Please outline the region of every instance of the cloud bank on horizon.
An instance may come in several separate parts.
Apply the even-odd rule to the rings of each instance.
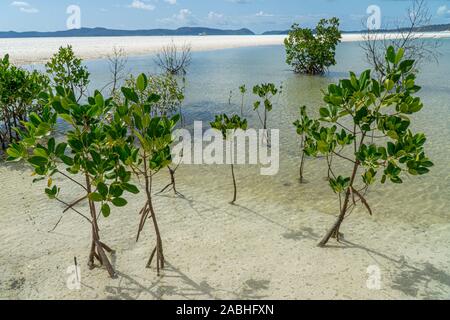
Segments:
[[[62,30],[66,29],[67,7],[74,4],[80,6],[82,27],[101,27],[121,29],[142,29],[165,28],[173,29],[186,26],[197,26],[227,29],[249,28],[257,33],[270,30],[286,30],[295,22],[311,27],[316,24],[319,19],[335,16],[340,17],[343,30],[357,30],[362,29],[364,19],[367,17],[367,8],[371,5],[378,5],[381,9],[384,22],[395,21],[404,17],[411,2],[407,0],[257,0],[100,0],[93,1],[89,0],[58,0],[32,0],[22,1],[0,0],[0,30],[5,31],[51,31]],[[428,0],[427,4],[433,17],[432,22],[436,24],[450,23],[450,0]]]

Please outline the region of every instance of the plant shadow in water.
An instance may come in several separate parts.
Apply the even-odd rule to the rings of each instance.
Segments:
[[[396,267],[392,279],[391,288],[399,291],[411,297],[416,298],[424,297],[428,299],[450,298],[450,275],[444,271],[437,268],[433,265],[429,263],[421,264],[415,266],[407,262],[404,257],[397,259],[376,250],[359,245],[344,239],[337,245],[328,245],[327,249],[356,249],[365,251],[368,255],[372,257],[376,263],[380,264],[376,257],[392,262]],[[266,216],[239,204],[233,206],[242,209],[260,218],[273,225],[280,227],[287,231],[281,235],[287,240],[302,241],[308,240],[316,242],[320,240],[320,235],[312,228],[303,228],[294,230]],[[248,280],[240,294],[234,294],[237,298],[248,299],[253,298],[258,299],[263,297],[256,295],[258,292],[258,286],[253,286],[255,280]],[[185,198],[183,200],[187,201],[192,209],[201,215],[212,210],[223,210],[223,208],[218,208],[210,205],[205,202],[200,202],[206,209],[201,211],[198,208],[199,201]],[[447,288],[440,291],[431,289],[428,285],[432,282],[436,282]],[[261,284],[261,289],[265,289],[265,284]],[[444,291],[448,292],[446,296]]]
[[[365,251],[374,259],[376,263],[380,264],[375,256],[382,258],[394,264],[396,268],[392,273],[392,283],[390,286],[392,289],[397,290],[413,298],[428,299],[450,299],[450,276],[447,272],[436,267],[429,262],[413,264],[407,262],[405,257],[401,257],[397,259],[377,251],[351,242],[343,239],[340,246],[327,246],[327,248],[346,249],[359,249]],[[439,287],[445,287],[445,289],[440,290],[436,290],[430,287],[431,282],[439,284]]]
[[[161,300],[175,298],[182,298],[188,300],[202,299],[217,300],[219,299],[218,295],[225,294],[234,298],[242,300],[249,299],[262,299],[266,297],[257,293],[265,290],[269,290],[270,280],[258,280],[250,279],[243,284],[243,287],[236,292],[222,289],[216,289],[211,286],[205,281],[197,283],[186,274],[169,263],[166,263],[166,268],[164,271],[163,276],[159,278],[149,286],[143,284],[135,278],[118,271],[119,283],[117,286],[108,286],[104,289],[108,295],[106,299],[113,300],[137,300],[141,298],[149,299],[148,297],[157,300]]]

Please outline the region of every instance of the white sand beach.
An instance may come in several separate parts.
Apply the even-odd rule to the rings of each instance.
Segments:
[[[144,268],[154,242],[152,227],[149,223],[140,242],[135,242],[139,209],[145,200],[143,195],[133,196],[125,210],[115,210],[108,219],[101,219],[102,240],[117,251],[113,263],[119,275],[115,280],[110,279],[104,269],[88,270],[86,264],[89,247],[89,225],[76,215],[67,213],[56,230],[49,232],[62,215],[62,206],[47,199],[43,192],[44,184],[32,185],[29,171],[18,164],[0,166],[1,205],[0,220],[0,299],[265,299],[448,299],[450,282],[450,251],[448,239],[450,224],[439,224],[424,228],[413,226],[406,222],[370,218],[363,210],[356,213],[347,221],[343,230],[346,241],[340,245],[332,241],[327,249],[316,248],[317,242],[334,220],[333,210],[298,209],[308,196],[308,185],[300,186],[294,178],[283,185],[258,175],[256,170],[238,169],[240,194],[237,206],[228,205],[231,185],[220,183],[229,175],[228,168],[204,167],[183,168],[178,172],[179,190],[185,194],[186,199],[175,198],[170,194],[156,197],[155,205],[160,221],[168,266],[159,279],[153,271]],[[69,290],[66,284],[68,278],[67,269],[72,264],[76,256],[81,267],[81,290]],[[381,284],[379,290],[366,285],[373,266],[379,267]],[[62,183],[64,194],[74,199],[78,196],[76,187]],[[267,194],[262,186],[269,183],[276,183],[278,192]],[[167,181],[168,175],[157,175],[156,186],[160,189]],[[334,207],[335,202],[324,199],[329,206]]]
[[[191,36],[169,37],[97,37],[75,38],[31,38],[9,39],[0,39],[0,56],[10,53],[11,61],[18,64],[24,64],[45,63],[57,51],[60,46],[72,45],[77,55],[84,59],[96,59],[105,58],[113,52],[114,47],[124,49],[128,56],[145,55],[155,53],[162,47],[173,41],[178,45],[190,44],[193,51],[204,51],[244,47],[259,46],[282,45],[285,38],[283,35],[268,36],[256,35],[254,36]],[[430,38],[446,38],[450,37],[450,32],[438,32],[434,33],[426,33],[420,34],[421,37]],[[363,38],[363,34],[343,34],[342,42],[361,41]],[[397,34],[391,34],[387,36],[394,38],[400,36]]]

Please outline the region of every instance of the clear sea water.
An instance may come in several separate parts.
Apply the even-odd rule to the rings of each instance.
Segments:
[[[293,208],[309,208],[332,214],[336,213],[336,198],[324,180],[326,169],[324,162],[319,160],[307,160],[306,177],[308,184],[298,185],[299,146],[297,137],[292,123],[297,119],[299,106],[307,105],[314,114],[323,105],[321,89],[347,75],[350,69],[358,73],[368,68],[359,43],[342,43],[337,50],[337,65],[331,68],[326,76],[304,76],[294,74],[285,63],[285,52],[282,46],[242,48],[205,52],[194,52],[192,64],[186,77],[186,98],[183,108],[188,127],[195,121],[203,121],[207,124],[217,114],[225,112],[238,112],[241,98],[237,88],[242,84],[246,84],[247,88],[262,82],[272,82],[276,84],[283,84],[284,90],[270,116],[270,128],[281,129],[281,167],[278,175],[270,178],[269,183],[260,188],[264,196],[280,202],[280,189],[290,194],[289,199],[294,201]],[[420,94],[426,106],[422,112],[414,117],[414,130],[425,132],[428,137],[427,152],[436,165],[429,176],[406,178],[403,186],[391,185],[374,187],[367,198],[375,212],[375,219],[409,222],[422,227],[448,222],[450,213],[450,40],[442,40],[440,64],[434,62],[426,63],[422,68],[418,82],[423,88]],[[86,61],[92,76],[91,89],[103,87],[109,80],[108,63],[104,60]],[[128,58],[127,70],[133,74],[158,72],[151,56]],[[258,125],[257,118],[250,106],[254,99],[249,92],[246,97],[246,114],[254,127]],[[247,182],[254,179],[257,184],[261,180],[250,171],[244,175]],[[213,174],[211,170],[205,169],[205,174]],[[230,105],[230,91],[234,91]],[[342,175],[349,175],[344,170]]]

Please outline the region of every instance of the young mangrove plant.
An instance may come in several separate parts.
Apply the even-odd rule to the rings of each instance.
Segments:
[[[45,191],[49,198],[55,200],[64,205],[65,209],[73,211],[89,223],[92,232],[91,247],[88,260],[88,264],[91,269],[95,267],[95,259],[106,268],[111,277],[115,277],[115,272],[105,252],[113,253],[112,249],[101,241],[97,203],[102,215],[106,218],[111,214],[111,205],[119,208],[128,204],[123,195],[124,191],[139,193],[138,188],[130,184],[131,172],[127,171],[123,163],[122,149],[132,149],[132,144],[127,137],[127,127],[116,124],[112,125],[107,124],[104,120],[112,106],[111,99],[105,100],[101,94],[97,91],[94,97],[89,97],[87,103],[79,104],[76,97],[72,91],[67,91],[62,87],[56,87],[57,95],[42,93],[40,98],[47,101],[42,116],[31,114],[29,122],[23,121],[24,130],[18,130],[21,139],[20,143],[14,143],[7,151],[10,161],[24,160],[31,165],[34,171],[34,175],[39,177],[34,182],[47,178],[47,187]],[[80,195],[77,200],[72,203],[63,199],[60,187],[55,184],[54,176],[59,176],[79,187]],[[65,121],[71,128],[65,133],[65,141],[57,144],[54,137],[48,138],[56,122],[57,117]],[[86,200],[89,206],[89,215],[85,215],[76,207]]]
[[[155,94],[159,96],[159,100],[152,102],[150,112],[151,117],[171,117],[177,114],[182,115],[182,105],[185,97],[184,94],[184,88],[180,86],[176,78],[169,73],[158,75],[152,75],[146,76],[148,85],[144,91],[140,91],[137,87],[137,80],[132,76],[124,82],[128,88],[133,88],[138,95],[139,99],[145,101]],[[161,190],[158,194],[160,194],[171,189],[176,196],[184,197],[177,189],[176,178],[176,172],[179,168],[179,164],[170,163],[167,167],[170,175],[170,183]],[[115,96],[115,101],[119,103],[124,103],[124,96],[117,93]]]
[[[9,56],[5,55],[0,61],[0,150],[5,150],[12,143],[20,139],[14,128],[19,128],[22,126],[21,122],[28,120],[31,113],[42,115],[42,111],[38,96],[40,92],[48,88],[49,80],[45,75],[35,71],[31,72],[17,67],[10,63]]]
[[[304,168],[306,157],[306,152],[304,152],[306,135],[308,132],[312,132],[316,130],[320,124],[317,120],[314,120],[309,117],[307,113],[307,107],[303,105],[300,109],[300,119],[295,121],[293,125],[296,127],[297,134],[300,136],[301,160],[299,174],[300,183],[304,183]]]
[[[156,257],[156,266],[158,277],[160,274],[160,270],[165,267],[165,259],[163,249],[163,243],[155,209],[154,209],[152,192],[153,182],[153,177],[162,169],[171,164],[171,152],[170,147],[172,143],[172,133],[180,118],[179,114],[169,118],[165,116],[152,116],[152,110],[159,102],[161,98],[158,94],[142,95],[147,90],[149,85],[148,78],[142,73],[136,80],[135,86],[129,87],[123,87],[122,92],[125,99],[123,104],[118,106],[115,116],[116,119],[122,119],[128,127],[132,137],[138,145],[138,148],[131,160],[127,162],[134,173],[138,178],[143,178],[145,185],[146,202],[140,213],[141,217],[138,229],[137,242],[148,219],[152,219],[156,237],[156,244],[147,263],[147,267],[150,268],[154,258]]]
[[[313,75],[325,73],[329,67],[336,64],[335,56],[336,48],[341,39],[341,33],[339,29],[340,24],[339,19],[334,17],[328,20],[324,19],[320,20],[314,31],[308,28],[300,28],[298,24],[293,25],[285,42],[286,54],[286,62],[293,67],[294,72]]]
[[[210,123],[212,128],[216,130],[221,132],[222,135],[225,140],[229,139],[233,139],[235,135],[237,130],[241,130],[246,131],[248,127],[248,123],[246,119],[243,119],[236,115],[229,117],[225,114],[216,116],[215,121]],[[231,159],[231,170],[233,182],[234,190],[234,194],[233,199],[231,202],[232,206],[237,202],[237,185],[235,173],[234,163],[234,159]]]
[[[83,60],[75,56],[72,46],[68,46],[66,47],[60,47],[58,53],[56,53],[46,65],[46,70],[52,81],[52,86],[59,86],[71,91],[72,91],[76,98],[77,103],[85,95],[90,81],[89,78],[90,75],[87,69],[83,64]]]
[[[272,101],[275,96],[280,95],[282,90],[282,85],[278,88],[272,83],[265,83],[267,84],[262,84],[254,86],[253,92],[258,98],[253,105],[254,109],[257,113],[259,119],[261,123],[263,130],[267,131],[263,138],[270,146],[270,140],[267,132],[268,126],[268,115],[273,109],[273,101]],[[262,115],[259,110],[260,108],[264,108]]]
[[[247,90],[246,85],[241,85],[239,88],[239,90],[241,94],[241,117],[244,117],[245,96],[247,92]]]
[[[154,61],[157,66],[164,72],[162,73],[168,73],[172,75],[185,75],[189,66],[190,66],[192,59],[192,48],[190,44],[186,43],[181,46],[177,46],[173,40],[172,42],[166,45],[159,50]]]
[[[372,210],[366,198],[369,187],[373,185],[380,175],[382,185],[389,181],[396,184],[403,184],[402,173],[414,176],[427,174],[434,164],[425,156],[424,147],[427,137],[422,133],[413,133],[411,129],[411,120],[410,116],[420,111],[424,105],[416,94],[421,88],[416,85],[416,75],[412,71],[415,61],[404,59],[404,50],[400,49],[396,52],[393,47],[389,47],[386,54],[387,74],[380,80],[373,78],[370,70],[364,71],[358,78],[354,73],[350,73],[350,77],[330,86],[324,94],[325,107],[320,109],[320,125],[307,128],[304,152],[311,156],[323,155],[327,156],[332,155],[348,164],[351,170],[349,175],[341,175],[336,172],[336,166],[328,162],[331,177],[329,183],[333,191],[338,194],[341,206],[338,219],[318,246],[325,246],[331,238],[340,239],[340,228],[345,219],[354,209],[359,202],[372,214]]]

